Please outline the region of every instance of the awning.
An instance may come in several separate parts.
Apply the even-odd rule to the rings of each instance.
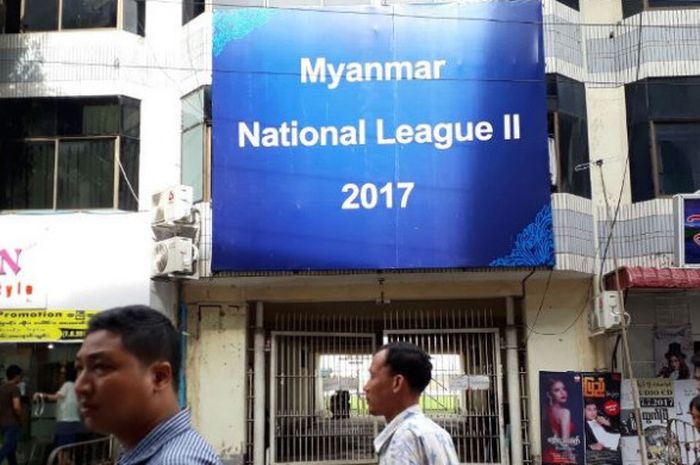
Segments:
[[[620,284],[622,289],[634,288],[659,289],[700,289],[700,269],[670,268],[636,267],[620,267],[619,272]],[[615,272],[610,272],[605,275],[604,281],[606,289],[612,290],[616,289]]]

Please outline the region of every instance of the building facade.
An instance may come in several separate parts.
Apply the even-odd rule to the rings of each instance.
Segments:
[[[23,289],[17,267],[32,281],[33,296],[7,298],[2,310],[99,310],[127,303],[149,304],[169,314],[181,329],[186,350],[186,390],[181,393],[198,427],[228,463],[371,463],[374,459],[370,441],[381,424],[368,415],[359,392],[373,351],[386,340],[407,339],[426,347],[434,357],[436,372],[423,409],[450,428],[464,463],[540,463],[539,371],[622,370],[622,356],[613,331],[592,336],[588,316],[599,293],[616,287],[603,277],[618,269],[662,270],[675,267],[673,195],[699,190],[697,137],[700,133],[700,4],[691,0],[546,0],[542,6],[555,263],[553,267],[307,272],[212,272],[213,227],[212,160],[212,27],[218,9],[252,7],[292,10],[309,2],[205,2],[168,0],[87,2],[0,0],[0,218],[1,284]],[[654,284],[629,278],[625,284],[633,366],[636,376],[654,377],[654,327],[684,325],[700,335],[700,321],[694,309],[697,286],[669,281]],[[198,213],[196,279],[152,278],[152,244],[170,233],[153,228],[152,195],[178,183],[191,186]],[[2,362],[36,367],[28,389],[40,387],[39,367],[69,362],[78,345],[69,343],[52,353],[42,341],[2,343]],[[358,6],[365,2],[333,2],[333,6]],[[463,394],[467,382],[482,386]],[[16,250],[34,250],[22,256]]]

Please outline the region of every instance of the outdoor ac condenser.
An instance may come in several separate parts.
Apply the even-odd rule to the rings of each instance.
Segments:
[[[589,316],[589,327],[592,332],[598,332],[616,329],[620,327],[622,315],[618,299],[618,295],[617,291],[603,291],[595,297],[593,301],[593,307]]]
[[[152,276],[186,275],[190,275],[194,273],[194,261],[196,258],[196,251],[191,238],[175,236],[155,243],[153,251],[152,266]]]
[[[155,225],[171,225],[177,223],[192,223],[193,190],[191,186],[179,185],[164,190],[153,195],[152,198],[152,223]]]

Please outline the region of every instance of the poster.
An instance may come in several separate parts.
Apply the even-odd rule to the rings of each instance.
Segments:
[[[621,379],[621,373],[582,373],[583,407],[585,438],[585,464],[590,465],[618,465],[622,464],[620,423]]]
[[[675,437],[677,447],[671,449],[677,463],[682,463],[686,465],[693,465],[700,457],[700,453],[697,442],[700,436],[693,425],[692,418],[689,409],[690,403],[693,398],[698,395],[697,382],[694,380],[680,380],[674,382],[674,408],[672,418],[676,420],[673,424],[671,428]]]
[[[0,343],[18,343],[23,342],[27,343],[46,342],[78,342],[83,340],[89,320],[98,311],[66,310],[10,310],[0,311]]]
[[[584,443],[583,402],[581,380],[581,374],[574,372],[548,372],[540,371],[540,386],[542,465],[559,465],[563,464],[578,465],[584,465]]]
[[[655,328],[655,360],[657,377],[678,380],[690,379],[692,377],[689,366],[689,358],[693,353],[692,333],[690,325],[680,325],[682,326],[660,327]]]
[[[641,410],[641,420],[635,415],[630,380],[623,380],[621,388],[621,445],[623,464],[628,465],[637,465],[641,463],[637,429],[641,426],[645,438],[649,465],[666,465],[667,443],[666,425],[669,419],[674,413],[675,400],[673,379],[638,379]]]

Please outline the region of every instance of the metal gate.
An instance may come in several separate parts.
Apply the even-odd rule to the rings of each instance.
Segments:
[[[272,331],[271,336],[270,430],[270,464],[311,463],[376,463],[372,440],[385,424],[368,413],[362,389],[367,379],[372,356],[378,347],[373,333],[347,333]],[[474,329],[458,329],[384,330],[382,343],[399,340],[408,341],[420,346],[431,355],[433,366],[433,379],[421,398],[421,406],[426,415],[445,428],[453,437],[461,464],[506,464],[504,425],[502,410],[502,379],[498,328]]]
[[[270,424],[270,455],[272,464],[321,462],[328,463],[371,463],[376,461],[372,441],[378,432],[377,419],[369,414],[362,390],[367,378],[367,372],[375,347],[375,334],[307,332],[272,332],[271,349]]]

